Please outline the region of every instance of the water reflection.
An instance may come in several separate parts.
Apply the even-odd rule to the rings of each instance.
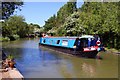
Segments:
[[[52,63],[57,64],[59,64],[59,60],[61,60],[61,59],[58,55],[54,54],[50,54],[49,51],[44,51],[40,49],[39,48],[40,53],[39,56],[41,59],[41,63],[42,61],[43,66],[46,66]]]
[[[96,72],[94,66],[84,63],[82,65],[82,69],[85,73],[86,74],[90,76],[90,77],[94,77]]]

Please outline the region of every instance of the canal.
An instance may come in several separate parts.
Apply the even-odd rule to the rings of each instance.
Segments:
[[[81,58],[74,56],[72,56],[64,54],[54,51],[44,48],[39,48],[38,44],[39,42],[39,38],[35,38],[37,39],[21,39],[19,40],[2,43],[2,47],[3,47],[6,53],[13,54],[15,58],[16,64],[16,66],[25,78],[118,78],[118,55],[115,55],[111,53],[105,53],[107,52],[100,53],[102,59],[95,59]]]

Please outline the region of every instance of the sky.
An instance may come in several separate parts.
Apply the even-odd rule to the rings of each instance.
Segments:
[[[55,14],[57,14],[57,11],[65,4],[67,3],[65,2],[24,2],[24,4],[22,8],[21,7],[22,11],[20,11],[18,10],[14,12],[14,15],[20,15],[24,16],[25,20],[28,24],[33,23],[34,24],[38,24],[41,28],[45,23],[45,21],[48,21],[46,20]],[[78,2],[77,5],[77,7],[81,7],[83,3],[84,2]]]

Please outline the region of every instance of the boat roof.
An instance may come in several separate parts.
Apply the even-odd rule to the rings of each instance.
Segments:
[[[83,35],[79,38],[95,38],[91,35]]]
[[[79,38],[95,38],[91,35],[83,35],[81,36],[71,36],[59,37],[53,37],[55,36],[50,37],[50,36],[44,38],[70,38],[74,39]]]

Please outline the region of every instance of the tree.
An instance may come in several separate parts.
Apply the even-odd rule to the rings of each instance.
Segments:
[[[15,2],[2,2],[2,6],[1,5],[0,8],[2,7],[2,9],[1,8],[0,12],[2,12],[2,17],[0,17],[0,18],[4,19],[8,19],[10,16],[11,15],[13,14],[16,9],[22,10],[20,8],[23,4],[24,3],[20,1],[22,0],[18,0]]]
[[[76,0],[71,1],[67,2],[67,4],[66,4],[60,8],[58,12],[57,13],[57,21],[61,24],[63,24],[65,20],[65,18],[69,16],[74,12],[77,10],[76,5]]]
[[[54,15],[51,17],[46,21],[45,20],[45,25],[42,27],[44,27],[44,31],[47,32],[51,30],[58,29],[62,28],[61,27],[64,23],[67,17],[69,16],[77,10],[76,5],[76,0],[70,0],[70,1],[65,4],[65,5],[61,7],[57,13],[57,15]]]
[[[9,17],[7,21],[6,19],[4,23],[3,21],[2,30],[3,37],[6,37],[7,35],[7,37],[15,35],[20,35],[18,36],[23,37],[30,31],[26,29],[28,29],[27,22],[26,24],[25,20],[23,16],[19,16],[13,15],[15,16],[11,16],[10,19]]]
[[[51,17],[46,21],[45,20],[45,25],[42,27],[44,27],[44,31],[48,31],[54,27],[56,27],[56,16],[54,15]]]
[[[26,22],[22,22],[22,23],[19,27],[19,28],[18,32],[17,32],[20,37],[22,38],[26,37],[26,36],[29,32],[29,28],[27,23]]]
[[[71,36],[76,35],[77,35],[78,29],[78,23],[79,13],[78,12],[74,12],[71,16],[67,17],[65,22],[62,27],[67,31],[63,31],[66,32],[63,34],[67,35],[67,34]],[[76,30],[76,28],[77,28],[77,29]]]
[[[39,29],[40,29],[40,26],[37,24],[33,24],[33,26]]]
[[[120,29],[119,29],[120,27],[118,23],[119,23],[118,20],[118,3],[113,2],[99,3],[96,2],[92,3],[94,2],[89,3],[91,2],[87,2],[81,7],[83,8],[80,8],[83,14],[83,12],[85,12],[83,16],[83,20],[82,18],[80,19],[83,23],[84,21],[84,26],[83,26],[88,33],[94,33],[94,32],[98,34],[103,38],[103,42],[106,46],[111,47],[117,47],[119,46],[120,48],[120,46],[116,44],[120,43],[118,40],[119,35],[120,35],[119,33]],[[84,16],[85,14],[86,16],[86,17]],[[85,26],[86,24],[87,28]]]

